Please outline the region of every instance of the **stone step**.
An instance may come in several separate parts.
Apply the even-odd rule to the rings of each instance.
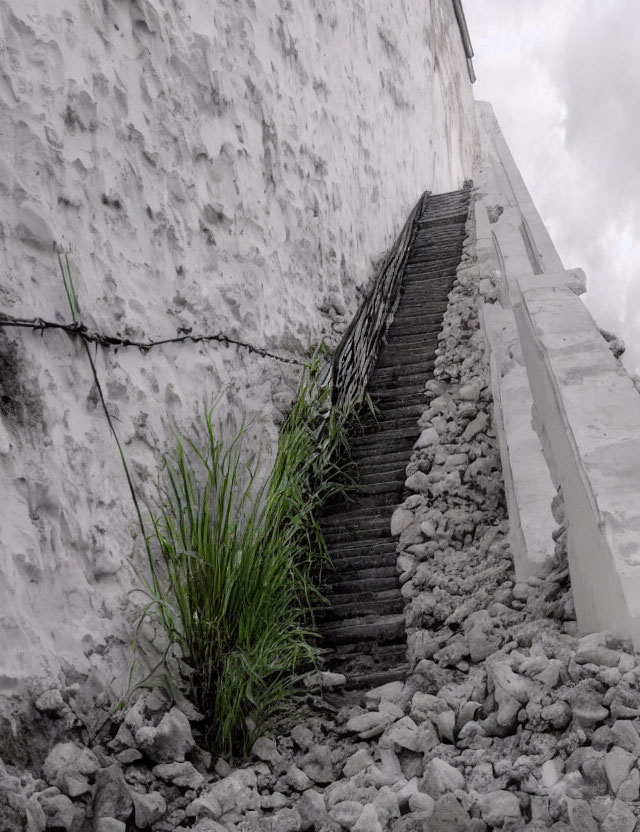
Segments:
[[[390,448],[387,444],[385,453],[379,458],[373,458],[368,450],[353,447],[350,458],[358,464],[358,470],[367,470],[372,466],[377,470],[380,465],[384,466],[404,462],[405,466],[410,461],[406,457],[406,452],[403,447],[398,449]]]
[[[324,584],[320,586],[320,591],[329,599],[340,598],[351,599],[352,596],[364,593],[370,593],[377,597],[378,593],[390,590],[399,591],[398,577],[397,573],[386,576],[382,576],[378,574],[380,570],[371,570],[375,573],[373,577],[365,578],[346,578],[342,575],[342,580]]]
[[[338,571],[327,569],[322,576],[322,586],[331,586],[335,584],[339,586],[349,586],[351,583],[356,584],[369,581],[397,581],[398,577],[397,569],[395,565],[387,565],[379,567]]]
[[[406,349],[424,349],[425,345],[429,347],[437,348],[433,343],[439,334],[441,327],[435,328],[433,324],[425,323],[420,315],[416,315],[403,321],[403,326],[399,328],[389,335],[389,339],[385,346],[389,352],[402,352]]]
[[[416,222],[419,230],[446,226],[454,233],[463,233],[465,229],[467,217],[467,212],[460,211],[454,208],[452,211],[441,215],[423,216]]]
[[[332,606],[346,607],[350,605],[375,603],[401,600],[404,605],[404,600],[400,593],[400,588],[396,578],[386,586],[353,586],[340,592],[341,585],[334,584],[325,596]],[[375,614],[381,610],[374,610]]]
[[[366,543],[379,541],[386,538],[390,540],[390,515],[389,518],[378,526],[370,526],[366,527],[358,526],[336,528],[329,531],[323,532],[325,540],[331,551],[343,543],[350,542],[359,542]],[[343,556],[332,556],[333,564],[346,560],[351,559]]]
[[[345,619],[325,625],[323,632],[325,639],[330,639],[335,644],[347,644],[355,642],[363,642],[372,641],[378,644],[389,644],[405,638],[405,619],[403,613],[397,613],[379,616]]]
[[[433,335],[427,339],[425,338],[423,345],[419,347],[410,348],[405,345],[401,351],[396,348],[392,349],[383,350],[380,355],[376,365],[378,369],[382,369],[395,366],[403,366],[429,360],[433,360],[438,341]]]
[[[447,302],[443,300],[441,301],[424,303],[418,308],[409,309],[403,308],[402,312],[398,314],[389,330],[389,337],[393,337],[397,332],[402,332],[406,331],[408,327],[420,326],[423,332],[432,335],[436,335],[440,333],[442,319],[447,307]]]
[[[419,404],[414,404],[395,406],[394,403],[386,403],[386,406],[378,409],[375,417],[369,413],[362,419],[362,424],[374,424],[396,418],[413,418],[417,420],[424,411],[424,406]]]
[[[363,487],[367,488],[379,485],[383,488],[388,482],[390,487],[395,488],[404,483],[406,476],[405,471],[407,466],[403,466],[394,469],[375,471],[361,474],[359,479]]]
[[[387,434],[395,431],[412,429],[420,433],[420,429],[417,424],[418,418],[417,414],[412,414],[405,416],[394,416],[383,412],[376,421],[372,419],[360,427],[359,431],[352,434],[352,440],[354,443],[367,436],[377,433]]]
[[[405,620],[396,566],[396,540],[390,537],[391,514],[403,497],[406,468],[421,427],[416,423],[428,404],[425,392],[426,381],[432,377],[440,330],[461,257],[470,193],[466,190],[427,197],[424,211],[415,226],[394,318],[382,342],[367,390],[377,410],[375,415],[368,413],[350,435],[350,457],[360,489],[348,499],[336,499],[321,522],[333,564],[323,570],[322,587],[331,603],[316,612],[325,649],[324,666],[347,674],[349,690],[374,686],[407,675]]]
[[[370,525],[384,519],[377,512],[373,511],[369,508],[362,508],[358,502],[355,507],[350,507],[346,510],[332,513],[331,516],[321,519],[320,524],[324,534],[338,528],[357,523],[366,526]]]
[[[392,374],[382,375],[377,376],[371,380],[368,390],[371,394],[375,393],[401,391],[403,395],[420,394],[424,392],[426,382],[430,377],[428,370],[427,372],[411,373],[396,372]],[[431,362],[431,369],[433,369],[433,362]]]
[[[333,603],[329,606],[317,609],[315,614],[317,625],[329,625],[334,622],[348,621],[368,616],[386,616],[402,612],[404,605],[404,600],[397,589],[392,598],[373,597],[369,600],[355,601],[342,604]]]

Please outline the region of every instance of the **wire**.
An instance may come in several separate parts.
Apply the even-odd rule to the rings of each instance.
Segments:
[[[81,322],[65,323],[52,322],[39,317],[30,319],[13,317],[5,313],[0,313],[0,327],[11,328],[22,328],[43,331],[53,329],[61,330],[73,337],[80,337],[86,344],[94,343],[104,347],[136,347],[144,352],[161,345],[190,341],[194,343],[215,341],[227,345],[233,345],[247,350],[252,353],[281,362],[303,367],[305,362],[278,355],[262,348],[226,335],[220,332],[215,334],[203,335],[193,335],[187,332],[179,336],[153,341],[141,341],[104,334],[90,330]]]

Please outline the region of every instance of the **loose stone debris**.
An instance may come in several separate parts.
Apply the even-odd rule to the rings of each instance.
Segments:
[[[400,531],[398,565],[406,609],[410,670],[408,677],[365,692],[362,703],[318,708],[284,735],[258,739],[250,763],[235,769],[198,748],[188,717],[159,690],[146,691],[91,744],[86,729],[86,703],[96,693],[90,682],[40,692],[23,716],[29,737],[28,749],[3,722],[0,775],[0,813],[2,831],[26,830],[196,832],[481,832],[488,829],[625,832],[640,830],[640,664],[629,643],[603,632],[578,638],[566,559],[566,533],[560,494],[553,503],[557,523],[555,560],[546,576],[515,584],[482,339],[478,325],[479,282],[473,259],[472,226],[441,334],[435,378],[428,386],[428,406],[420,421],[422,431],[406,473],[409,494],[393,524]],[[334,674],[325,681],[340,685]],[[310,685],[323,683],[322,673]]]

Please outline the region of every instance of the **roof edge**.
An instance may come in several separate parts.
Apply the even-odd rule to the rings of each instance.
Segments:
[[[467,60],[467,67],[471,83],[475,83],[476,77],[472,59],[474,54],[472,45],[461,0],[453,0],[453,6]]]

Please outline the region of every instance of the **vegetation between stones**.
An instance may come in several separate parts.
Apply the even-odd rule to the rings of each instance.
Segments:
[[[247,454],[244,428],[228,443],[218,436],[211,411],[204,415],[204,440],[177,438],[174,452],[164,458],[164,474],[153,522],[154,532],[148,546],[152,590],[158,617],[171,645],[177,645],[190,671],[189,683],[191,699],[204,716],[206,742],[212,750],[225,755],[244,755],[266,721],[272,721],[284,699],[296,689],[300,673],[316,662],[311,606],[320,596],[313,579],[327,551],[315,515],[330,496],[343,489],[341,471],[335,460],[344,441],[343,421],[332,410],[321,416],[328,391],[318,392],[314,383],[319,367],[316,359],[303,374],[292,409],[283,425],[272,471],[264,478],[260,454]]]

